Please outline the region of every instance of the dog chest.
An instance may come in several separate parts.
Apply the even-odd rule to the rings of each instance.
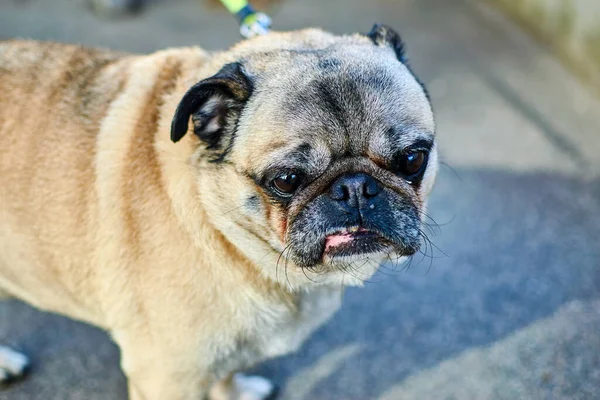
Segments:
[[[257,332],[257,338],[260,344],[261,352],[264,358],[270,358],[280,356],[297,350],[300,346],[315,330],[329,319],[340,307],[343,293],[340,287],[330,287],[324,286],[300,293],[298,303],[298,311],[294,313],[288,313],[284,316],[280,316],[279,321],[273,321],[269,324],[264,325],[267,329]]]
[[[329,319],[341,306],[342,291],[341,287],[319,287],[300,293],[296,302],[297,309],[292,311],[281,303],[277,304],[263,305],[254,309],[241,330],[237,332],[235,341],[225,341],[218,344],[214,343],[217,350],[211,363],[213,373],[217,376],[223,377],[232,370],[238,370],[250,367],[263,360],[284,355],[297,350],[310,334]]]

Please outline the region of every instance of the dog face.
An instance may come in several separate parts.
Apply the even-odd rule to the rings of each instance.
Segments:
[[[305,31],[270,40],[267,35],[242,49],[239,61],[228,64],[218,73],[192,87],[181,101],[172,124],[172,139],[177,142],[186,132],[191,119],[198,142],[199,196],[215,226],[234,244],[269,275],[280,281],[282,274],[278,269],[285,265],[286,279],[293,287],[311,282],[358,284],[371,275],[384,258],[410,256],[419,250],[423,214],[436,171],[437,161],[432,110],[425,90],[406,65],[400,39],[392,29],[376,25],[369,34],[338,37],[318,31]]]

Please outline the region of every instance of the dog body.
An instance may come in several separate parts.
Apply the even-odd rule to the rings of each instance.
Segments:
[[[0,291],[37,306],[97,325],[109,331],[121,350],[122,367],[128,379],[131,399],[199,399],[210,394],[210,399],[265,398],[273,389],[263,381],[253,386],[231,374],[264,359],[293,351],[339,307],[344,285],[357,285],[373,274],[383,258],[393,252],[403,257],[415,251],[418,223],[435,174],[434,128],[429,104],[420,85],[399,60],[388,31],[382,28],[370,36],[337,37],[317,30],[273,34],[240,44],[227,52],[211,54],[197,48],[172,49],[144,56],[116,53],[58,44],[13,40],[0,45]],[[351,113],[360,113],[363,106],[352,93],[331,110],[317,111],[311,99],[315,74],[331,80],[347,69],[345,62],[368,48],[373,48],[351,79],[380,88],[395,76],[385,69],[396,68],[407,100],[399,112],[381,104],[401,124],[414,126],[388,142],[366,132],[343,144],[326,132],[353,130],[344,100],[353,103]],[[360,223],[344,220],[354,233],[377,229],[386,239],[370,241],[369,249],[338,251],[354,234],[318,224],[330,215],[324,192],[332,199],[337,178],[350,172],[355,180],[368,175],[367,192],[374,179],[387,184],[376,197],[395,196],[381,204],[386,214],[369,219],[359,212]],[[376,166],[385,164],[386,148],[406,146],[426,138],[429,161],[417,184],[408,183]],[[296,174],[272,171],[296,171],[301,164],[305,183],[293,197],[286,192]],[[371,129],[383,123],[365,112],[359,119]],[[326,92],[343,99],[344,88],[331,87]],[[389,234],[376,219],[385,217],[394,231]],[[358,253],[370,255],[358,269],[354,264]],[[364,72],[375,67],[382,69],[379,77]],[[367,96],[370,102],[379,102],[377,93]],[[342,183],[342,192],[347,194],[348,183]]]

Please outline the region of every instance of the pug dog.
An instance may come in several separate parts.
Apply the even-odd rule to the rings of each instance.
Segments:
[[[316,29],[270,34],[243,42],[224,52],[210,54],[198,48],[171,49],[141,56],[59,44],[17,40],[0,43],[0,288],[4,295],[104,328],[119,346],[131,400],[267,399],[275,389],[268,380],[239,373],[260,361],[292,352],[339,308],[343,287],[362,285],[388,257],[407,258],[419,250],[425,206],[437,169],[434,118],[426,90],[407,65],[400,36],[389,27],[376,24],[369,33],[338,36]],[[19,375],[28,363],[26,357],[4,346],[0,350],[0,377]]]

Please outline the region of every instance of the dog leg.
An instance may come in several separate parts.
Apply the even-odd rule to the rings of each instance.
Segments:
[[[0,346],[0,383],[8,381],[19,377],[23,375],[29,363],[27,357],[5,346]]]
[[[258,376],[249,376],[239,373],[231,374],[226,378],[216,383],[210,391],[209,400],[266,400],[273,399],[276,394],[276,388],[273,383],[265,378]]]
[[[128,380],[129,400],[198,400],[205,399],[212,382],[211,376],[198,370],[192,366],[178,365],[166,365],[165,359],[152,360],[153,365],[146,365],[144,369],[139,368],[126,370],[124,366],[124,371]]]
[[[205,399],[211,384],[210,375],[201,373],[196,376],[191,376],[191,373],[183,366],[177,366],[177,368],[171,368],[165,365],[163,360],[156,360],[152,366],[148,366],[142,370],[131,371],[124,370],[128,380],[129,400],[198,400]]]
[[[28,358],[24,355],[15,351],[8,347],[0,345],[0,383],[5,383],[23,376],[29,364]],[[0,300],[3,300],[12,298],[11,294],[0,287]]]
[[[141,336],[134,336],[136,340],[119,341],[122,357],[122,368],[128,379],[129,392],[130,400],[197,400],[201,399],[218,400],[265,400],[272,399],[276,389],[273,384],[265,378],[240,374],[232,374],[227,378],[215,384],[213,376],[201,362],[202,358],[192,345],[186,346],[170,341],[170,345],[156,343],[156,337],[147,341]]]
[[[129,333],[112,334],[121,351],[121,366],[128,380],[129,400],[198,400],[205,399],[214,381],[213,377],[202,363],[202,356],[193,343],[186,341],[184,336],[175,339],[156,336],[148,337],[146,333],[139,334]]]

